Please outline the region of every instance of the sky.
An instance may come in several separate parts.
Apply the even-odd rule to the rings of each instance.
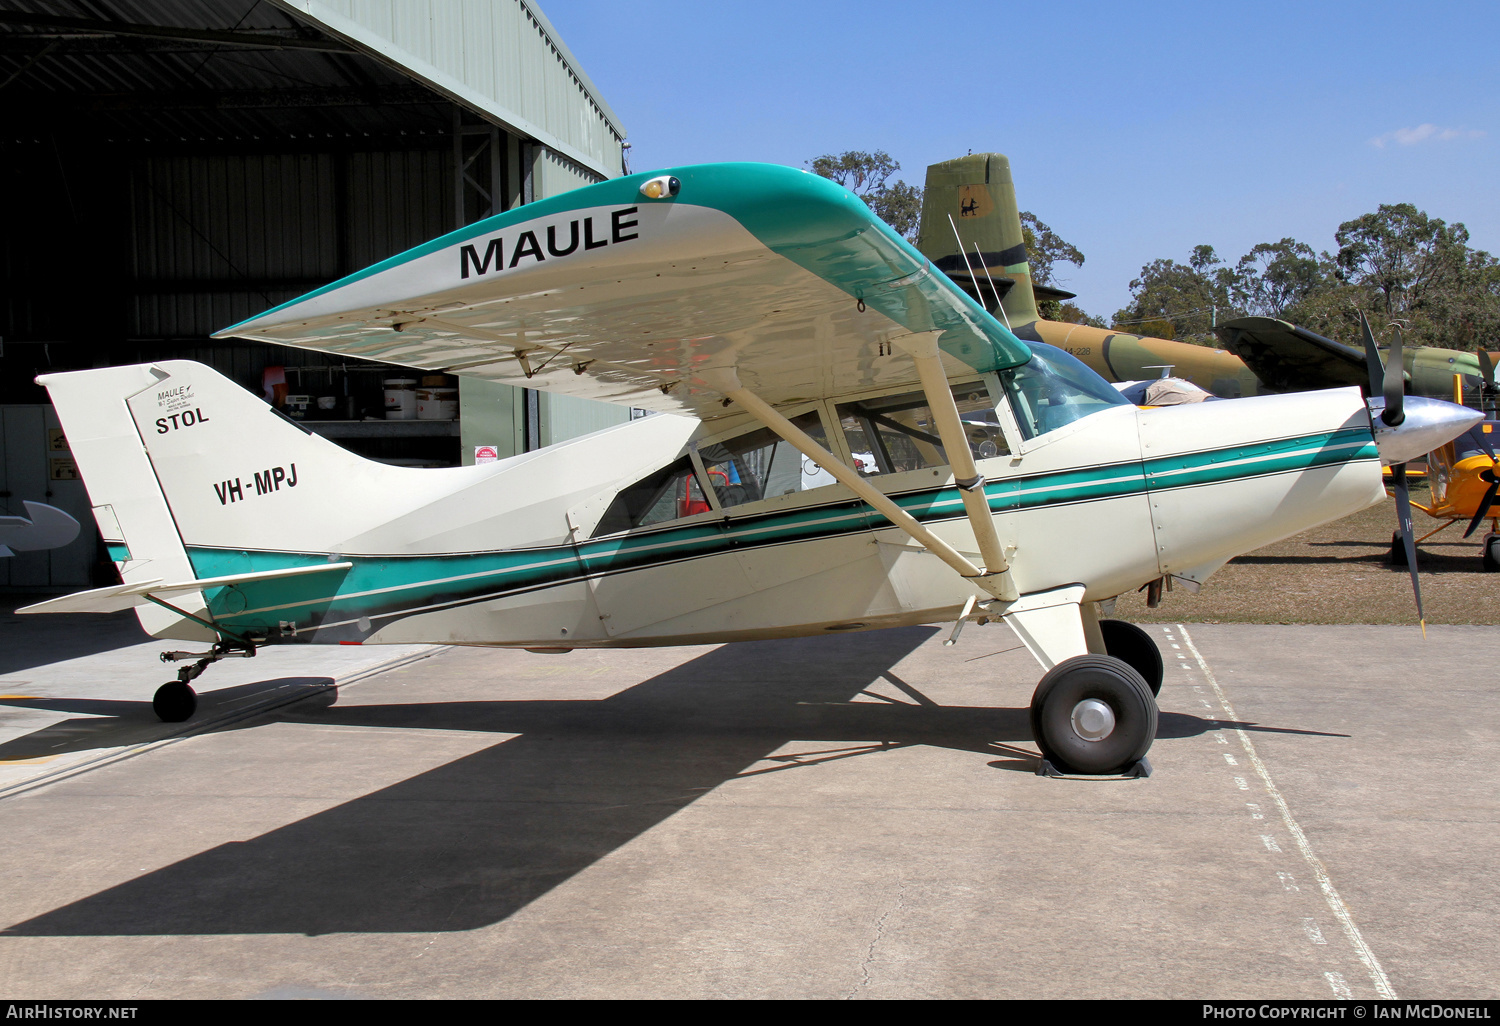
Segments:
[[[1129,282],[1154,258],[1186,260],[1193,246],[1206,242],[1231,264],[1256,244],[1288,237],[1331,252],[1338,225],[1388,203],[1410,202],[1434,217],[1467,225],[1473,247],[1500,252],[1500,3],[1140,3],[864,2],[540,0],[542,9],[626,129],[632,172],[715,161],[752,160],[802,167],[820,154],[883,149],[902,165],[896,177],[921,186],[927,165],[973,151],[1010,156],[1019,202],[1086,255],[1085,265],[1056,269],[1083,309],[1106,318],[1130,301]]]

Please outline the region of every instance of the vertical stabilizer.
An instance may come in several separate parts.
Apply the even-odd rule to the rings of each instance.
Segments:
[[[990,279],[999,293],[1006,318],[1013,328],[1038,320],[1038,315],[1008,157],[994,153],[970,155],[928,166],[917,248],[937,267],[982,299],[987,309],[995,306]],[[967,267],[954,232],[954,225],[968,259]],[[969,266],[978,281],[971,283]]]
[[[178,581],[194,579],[193,567],[131,411],[130,401],[159,387],[168,374],[152,366],[138,365],[41,376],[38,381],[47,386],[90,498],[102,537],[126,585],[152,579]],[[146,604],[135,609],[143,628],[153,636],[195,641],[215,641],[215,633],[164,608]],[[206,616],[206,605],[201,591],[173,595],[173,605],[196,616]]]

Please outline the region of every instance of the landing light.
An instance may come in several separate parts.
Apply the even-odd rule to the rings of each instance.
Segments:
[[[650,199],[655,199],[675,197],[679,192],[681,184],[679,179],[674,176],[660,176],[649,180],[640,187],[641,194]]]

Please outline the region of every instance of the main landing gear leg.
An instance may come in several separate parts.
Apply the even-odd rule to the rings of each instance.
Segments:
[[[1005,611],[1004,619],[1046,670],[1031,702],[1031,727],[1042,756],[1037,774],[1057,777],[1067,774],[1145,777],[1152,773],[1146,755],[1156,735],[1158,712],[1152,688],[1142,674],[1123,658],[1091,651],[1109,640],[1090,610],[1082,609],[1084,586],[1078,585],[1025,596]]]
[[[196,659],[193,663],[178,670],[177,679],[163,684],[155,693],[152,704],[154,711],[162,721],[172,723],[186,721],[197,709],[197,694],[190,684],[213,663],[228,657],[254,657],[255,646],[232,642],[219,642],[208,652],[163,651],[160,658],[164,662],[174,662],[186,659]]]

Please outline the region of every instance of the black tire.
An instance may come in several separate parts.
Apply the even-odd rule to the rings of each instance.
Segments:
[[[1393,533],[1390,551],[1388,557],[1389,564],[1393,566],[1404,567],[1408,566],[1408,562],[1405,548],[1401,533],[1398,531]]]
[[[1112,656],[1091,654],[1067,659],[1045,674],[1032,697],[1031,718],[1034,737],[1043,754],[1059,771],[1083,774],[1106,774],[1127,770],[1147,754],[1156,735],[1158,715],[1157,706],[1144,679],[1130,665]],[[1089,740],[1077,732],[1072,718],[1080,704],[1092,699],[1107,705],[1114,718],[1113,730],[1098,740]]]
[[[1483,553],[1482,557],[1483,569],[1487,572],[1493,572],[1500,571],[1500,535],[1490,534],[1483,539]]]
[[[185,721],[191,717],[196,710],[197,698],[195,691],[188,684],[178,681],[170,681],[160,687],[156,692],[152,703],[154,712],[162,721],[172,723]]]
[[[1137,671],[1149,687],[1153,696],[1159,695],[1164,677],[1164,662],[1159,648],[1149,634],[1136,625],[1123,621],[1107,619],[1099,621],[1099,626],[1104,639],[1107,654],[1123,661]]]

